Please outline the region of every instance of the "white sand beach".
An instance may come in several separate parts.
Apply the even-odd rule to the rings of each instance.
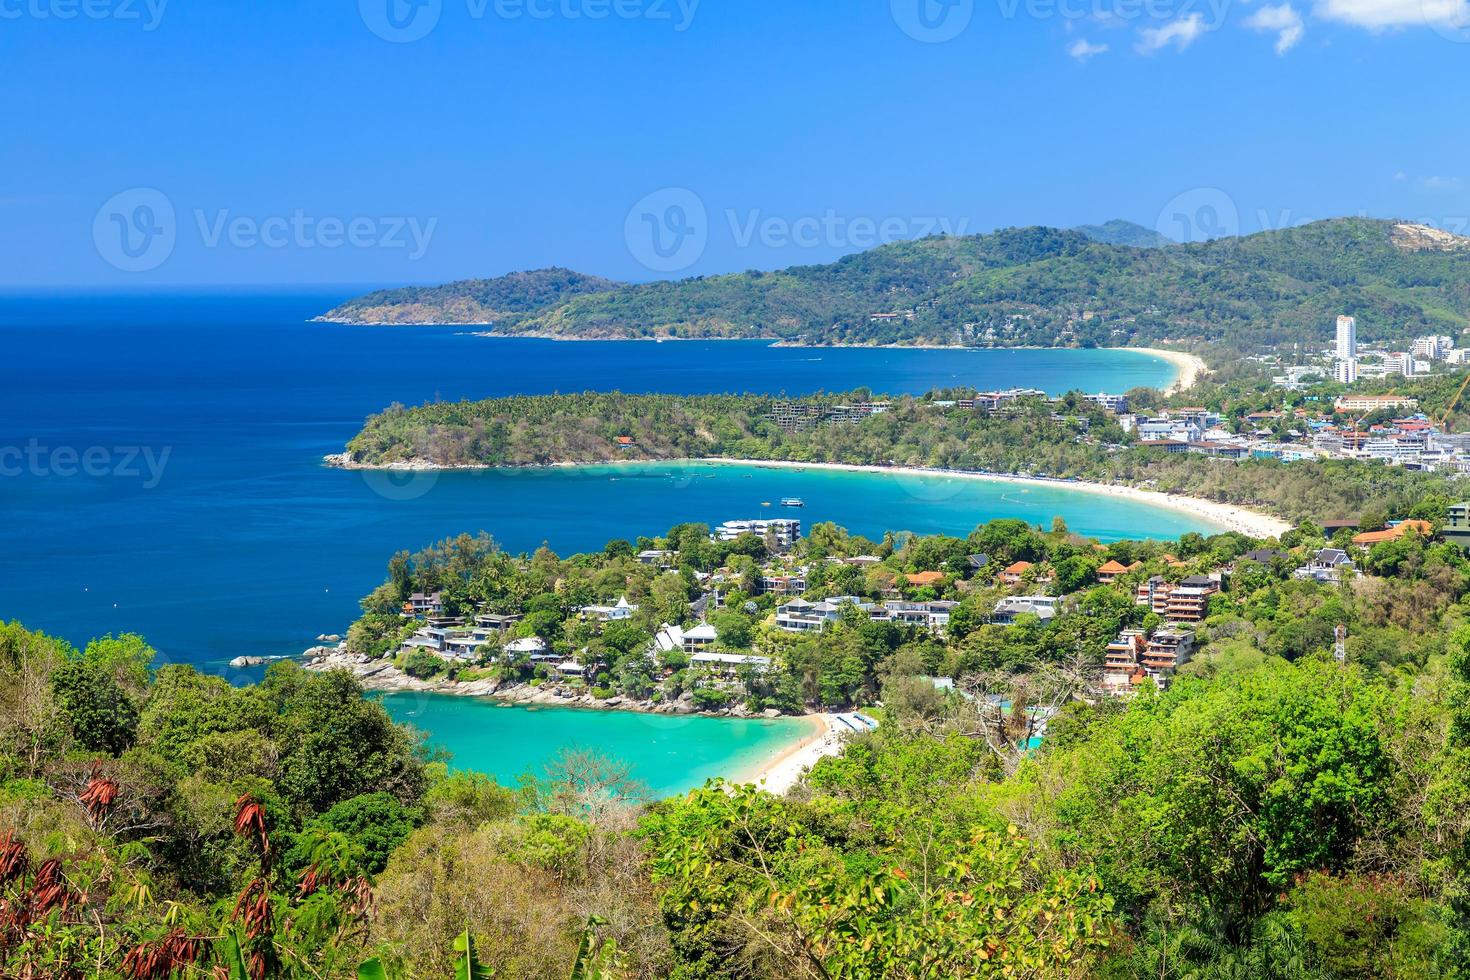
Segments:
[[[690,463],[707,463],[789,469],[813,469],[890,474],[904,476],[937,477],[983,480],[1019,485],[1055,488],[1130,499],[1149,506],[1165,508],[1188,514],[1220,529],[1236,531],[1258,538],[1278,537],[1293,527],[1290,523],[1270,515],[1239,506],[1182,495],[1146,490],[1135,487],[1079,481],[930,468],[779,461],[759,461],[721,458],[679,461]]]
[[[843,744],[843,736],[834,714],[807,716],[813,727],[811,734],[797,742],[775,751],[755,769],[735,777],[736,782],[755,783],[771,793],[784,794],[796,785],[807,771],[821,758],[840,754]]]
[[[1198,356],[1184,352],[1158,348],[1134,347],[1125,347],[1118,350],[1135,351],[1141,354],[1154,356],[1167,361],[1176,368],[1179,372],[1174,382],[1164,389],[1164,394],[1174,394],[1189,389],[1208,371],[1207,363]]]

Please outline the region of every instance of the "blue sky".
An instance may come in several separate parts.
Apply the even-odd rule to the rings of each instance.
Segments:
[[[1121,217],[1191,237],[1347,214],[1408,217],[1470,233],[1470,126],[1466,126],[1470,0],[782,0],[413,0],[33,0],[0,0],[0,286],[433,282],[557,264],[629,281],[823,261],[898,236],[1032,224],[1067,226]]]

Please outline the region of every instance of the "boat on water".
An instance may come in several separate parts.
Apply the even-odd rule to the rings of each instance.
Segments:
[[[804,501],[798,497],[786,497],[781,499],[781,506],[797,508],[804,507]]]

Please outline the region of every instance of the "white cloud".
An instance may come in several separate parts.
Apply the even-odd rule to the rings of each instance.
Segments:
[[[1079,39],[1067,46],[1067,53],[1073,58],[1081,62],[1086,62],[1090,58],[1108,51],[1110,46],[1106,44],[1094,44],[1084,39]]]
[[[1289,2],[1274,6],[1263,6],[1250,15],[1244,22],[1245,26],[1263,32],[1273,32],[1277,34],[1275,49],[1278,55],[1283,55],[1300,41],[1304,33],[1304,22],[1299,12]]]
[[[1424,26],[1463,29],[1470,25],[1470,0],[1318,0],[1313,11],[1320,17],[1374,30],[1380,30],[1397,27]]]
[[[1431,190],[1449,191],[1458,190],[1462,187],[1463,183],[1460,178],[1432,175],[1419,178],[1419,183],[1425,188]]]
[[[1137,48],[1142,53],[1152,53],[1171,45],[1181,52],[1206,32],[1202,14],[1196,12],[1180,18],[1161,27],[1144,29],[1139,32],[1140,38]]]

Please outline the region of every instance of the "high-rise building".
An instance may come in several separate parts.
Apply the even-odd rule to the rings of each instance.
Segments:
[[[1358,379],[1358,363],[1355,358],[1345,360],[1339,360],[1334,363],[1334,378],[1338,383],[1347,384],[1354,384]]]
[[[1355,318],[1350,316],[1338,316],[1336,323],[1336,356],[1338,360],[1346,361],[1355,359],[1357,354],[1356,327]]]
[[[1410,351],[1413,356],[1430,360],[1438,360],[1445,359],[1453,346],[1452,338],[1445,336],[1428,336],[1418,338],[1414,341]]]
[[[1410,354],[1402,352],[1393,352],[1385,355],[1383,359],[1384,369],[1387,374],[1398,374],[1408,377],[1413,377],[1416,372],[1414,358]]]

